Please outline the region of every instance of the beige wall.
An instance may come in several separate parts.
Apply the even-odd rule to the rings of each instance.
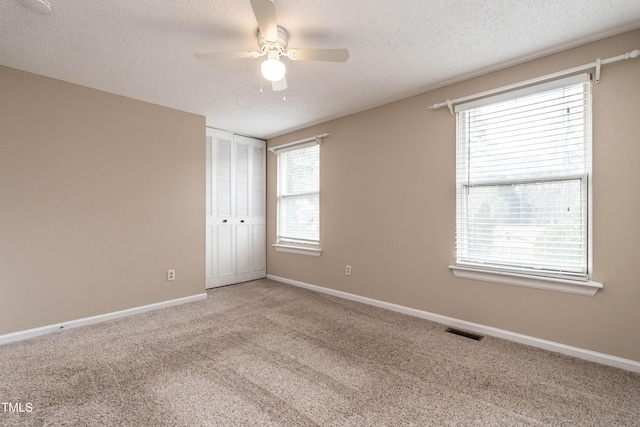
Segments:
[[[0,66],[0,334],[32,328],[192,295],[204,292],[204,163],[205,118],[198,116],[86,88]],[[166,271],[176,269],[176,282],[166,282]]]
[[[593,120],[594,280],[604,282],[605,287],[594,298],[550,291],[456,279],[447,267],[454,262],[455,208],[455,120],[446,109],[432,111],[427,108],[434,103],[475,93],[617,55],[640,47],[640,31],[635,31],[447,87],[378,108],[269,140],[271,146],[325,132],[331,133],[321,147],[321,242],[324,250],[320,258],[268,251],[268,270],[269,274],[372,298],[625,358],[640,361],[640,242],[640,126],[640,58],[602,67],[602,83],[593,86]],[[276,156],[268,155],[268,243],[274,243],[276,228]],[[354,275],[347,277],[344,272],[346,263],[352,265]]]

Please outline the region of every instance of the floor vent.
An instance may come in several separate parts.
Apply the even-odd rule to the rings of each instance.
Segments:
[[[484,336],[480,335],[466,331],[461,330],[453,328],[448,328],[447,327],[446,332],[450,333],[464,337],[478,341],[480,341],[483,337]]]

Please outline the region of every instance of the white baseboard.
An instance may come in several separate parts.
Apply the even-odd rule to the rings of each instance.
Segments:
[[[629,371],[640,373],[640,362],[615,356],[584,349],[537,338],[513,332],[479,324],[424,311],[348,293],[272,275],[267,275],[268,279],[358,302],[432,321],[449,326],[462,329],[481,334],[496,337],[550,351]]]
[[[208,298],[206,293],[202,293],[191,296],[161,302],[103,314],[40,327],[11,333],[0,336],[0,345],[22,340],[59,331],[66,329],[70,329],[115,319],[129,316],[167,307],[200,300]]]

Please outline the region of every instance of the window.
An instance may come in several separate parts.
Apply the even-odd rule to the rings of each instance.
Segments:
[[[590,236],[589,197],[591,134],[590,111],[590,83],[588,75],[580,75],[456,106],[457,120],[457,175],[456,266],[451,268],[460,276],[550,289],[567,284],[595,286],[589,277]],[[504,274],[526,279],[524,283],[512,283]],[[466,276],[469,271],[486,274]],[[541,278],[540,283],[529,279]]]
[[[277,155],[278,178],[277,203],[277,242],[274,246],[275,250],[316,255],[320,255],[320,176],[319,172],[320,162],[320,144],[315,140],[307,143],[290,146],[274,151]]]

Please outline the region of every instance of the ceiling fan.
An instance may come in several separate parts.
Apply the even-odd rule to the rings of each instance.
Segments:
[[[280,91],[287,88],[286,77],[286,65],[281,61],[281,57],[286,57],[291,60],[345,62],[349,57],[349,49],[319,49],[299,48],[287,50],[289,34],[284,28],[277,25],[276,17],[275,4],[273,0],[250,0],[258,24],[257,37],[259,51],[239,52],[225,52],[199,53],[195,54],[196,58],[205,61],[214,61],[223,59],[244,58],[253,58],[266,57],[261,66],[261,71],[264,78],[272,82],[273,91]]]

